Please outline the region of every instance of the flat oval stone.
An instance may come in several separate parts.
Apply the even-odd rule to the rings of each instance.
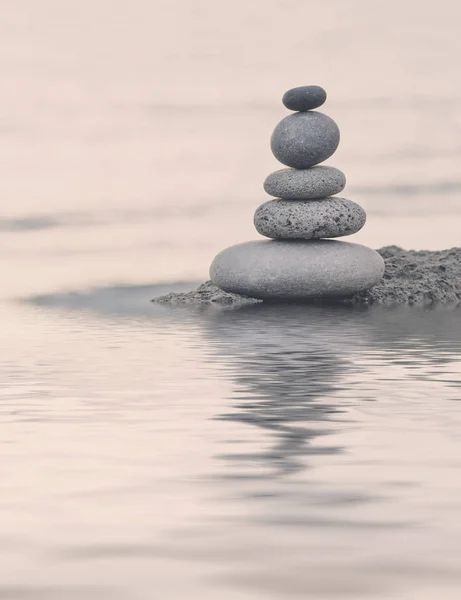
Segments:
[[[337,149],[340,139],[339,128],[331,118],[321,113],[314,111],[300,112],[285,117],[276,127],[271,137],[271,148],[274,155],[279,161],[288,166],[298,169],[307,169],[329,158]]]
[[[351,200],[339,197],[333,197],[315,200],[287,200],[280,199],[270,200],[259,206],[254,215],[254,225],[260,234],[273,239],[315,239],[339,237],[354,234],[362,228],[366,221],[366,214],[363,208]]]
[[[346,184],[346,177],[340,170],[333,167],[325,166],[318,166],[308,169],[282,169],[270,174],[266,179],[264,183],[264,189],[270,195],[279,198],[288,198],[305,199],[322,198],[334,195],[342,191]]]
[[[322,297],[347,297],[359,291],[367,290],[380,281],[384,272],[384,260],[376,251],[361,245],[333,240],[289,241],[260,240],[235,245],[224,250],[217,255],[210,268],[210,275],[214,284],[225,291],[256,298],[276,300],[303,300]]]
[[[295,111],[308,111],[320,107],[326,100],[327,96],[326,92],[322,87],[314,85],[302,86],[290,89],[283,96],[282,101],[286,108]]]

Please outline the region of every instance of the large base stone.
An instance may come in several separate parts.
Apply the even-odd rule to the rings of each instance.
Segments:
[[[388,246],[378,250],[385,262],[385,270],[383,278],[368,291],[360,292],[350,297],[338,298],[339,302],[358,304],[411,305],[416,306],[439,305],[457,305],[461,303],[461,248],[437,251],[407,251],[395,246]],[[193,291],[186,293],[173,293],[153,300],[154,302],[169,305],[182,305],[186,304],[194,306],[221,305],[236,307],[247,304],[252,299],[236,294],[227,294],[209,281]]]
[[[227,248],[217,255],[210,268],[211,281],[222,290],[255,298],[278,300],[298,300],[327,297],[344,297],[370,288],[380,280],[384,271],[384,262],[381,256],[372,249],[356,244],[331,240],[311,240],[307,241],[291,240],[272,240],[247,242]]]

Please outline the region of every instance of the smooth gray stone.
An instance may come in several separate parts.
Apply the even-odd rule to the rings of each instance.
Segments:
[[[286,108],[295,111],[308,111],[320,107],[326,100],[327,96],[326,92],[322,87],[314,85],[303,86],[290,89],[283,96],[282,101]]]
[[[384,271],[384,260],[376,251],[361,245],[333,240],[285,241],[262,240],[238,244],[225,249],[216,256],[210,268],[210,276],[213,283],[224,291],[256,298],[278,300],[300,300],[323,297],[346,297],[360,291],[367,290],[380,281]]]
[[[346,184],[346,177],[340,170],[333,167],[325,166],[318,166],[308,169],[301,170],[288,168],[279,170],[269,175],[264,182],[264,189],[270,195],[279,198],[286,198],[305,199],[322,198],[334,195],[342,191]]]
[[[300,112],[285,117],[276,127],[271,137],[271,148],[274,155],[282,164],[298,169],[307,169],[328,159],[337,149],[340,139],[339,128],[331,118],[321,113],[314,111]]]
[[[360,292],[350,298],[338,298],[338,300],[359,304],[411,305],[420,306],[447,304],[453,306],[461,305],[461,247],[438,251],[407,251],[394,245],[377,250],[385,262],[385,272],[383,278],[369,290]],[[247,304],[250,298],[236,294],[227,294],[209,281],[195,291],[184,294],[174,293],[152,300],[165,305],[176,305],[180,304],[197,305],[201,310],[204,304],[238,307],[242,304]],[[39,296],[31,300],[43,303],[44,296]]]
[[[339,237],[354,234],[362,228],[366,221],[366,214],[363,208],[351,200],[339,197],[331,197],[317,200],[280,199],[270,200],[259,206],[254,215],[254,225],[260,234],[273,239],[315,239]]]

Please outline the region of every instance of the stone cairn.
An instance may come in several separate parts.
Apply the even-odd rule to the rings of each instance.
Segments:
[[[322,113],[312,110],[321,106],[326,100],[326,90],[317,86],[304,86],[289,90],[283,97],[285,107],[296,112],[284,118],[276,127],[271,138],[271,151],[280,162],[289,167],[270,174],[263,183],[265,191],[276,198],[265,202],[255,211],[254,224],[259,234],[272,239],[241,243],[224,250],[217,255],[210,268],[210,275],[214,284],[225,291],[256,298],[275,300],[302,300],[325,297],[345,297],[370,288],[380,280],[384,271],[384,261],[378,253],[362,245],[328,239],[350,235],[360,230],[365,224],[366,214],[362,207],[347,199],[333,195],[342,192],[346,183],[345,175],[338,169],[328,166],[315,166],[332,156],[338,147],[340,136],[338,127],[332,119]]]

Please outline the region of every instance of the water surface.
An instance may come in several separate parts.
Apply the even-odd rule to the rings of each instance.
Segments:
[[[461,583],[460,404],[461,319],[459,310],[255,306],[237,310],[171,310],[149,304],[149,298],[205,280],[212,257],[227,244],[258,238],[251,221],[255,210],[266,199],[261,182],[279,166],[268,149],[271,130],[286,113],[279,99],[293,85],[322,84],[330,94],[323,110],[337,121],[343,139],[330,164],[345,171],[348,181],[344,195],[366,207],[369,222],[353,239],[376,248],[388,244],[434,249],[459,245],[461,124],[459,1],[443,0],[433,4],[412,0],[243,1],[90,0],[5,0],[0,7],[0,197],[0,273],[0,418],[2,425],[0,464],[0,599],[236,600],[382,598],[389,600],[458,600]]]
[[[160,597],[227,598],[347,597],[432,598],[441,591],[454,599],[461,583],[459,513],[460,424],[461,343],[459,310],[253,306],[235,310],[172,310],[143,303],[146,293],[161,291],[153,287],[112,288],[31,298],[27,303],[4,305],[1,313],[16,336],[1,340],[1,414],[3,429],[1,516],[2,592],[5,597],[149,598],[153,589]]]

